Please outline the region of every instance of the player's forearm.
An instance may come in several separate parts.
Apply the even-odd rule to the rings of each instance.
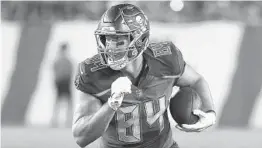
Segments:
[[[73,126],[73,130],[74,136],[78,145],[79,145],[82,147],[84,147],[97,139],[102,135],[107,128],[114,115],[115,111],[109,107],[108,103],[106,103],[99,109],[100,110],[93,115],[94,116],[87,118],[89,117],[85,116],[79,119]]]
[[[191,87],[197,92],[202,100],[202,110],[204,111],[208,111],[212,110],[215,111],[214,106],[214,105],[211,93],[209,87],[209,86],[206,80],[202,77],[200,77]]]

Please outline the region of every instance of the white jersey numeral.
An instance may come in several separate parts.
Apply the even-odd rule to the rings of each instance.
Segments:
[[[157,102],[153,103],[155,101],[150,101],[145,103],[145,109],[147,117],[147,123],[149,124],[150,128],[156,121],[157,120],[159,121],[160,133],[164,128],[164,124],[163,115],[165,111],[166,107],[166,104],[165,97],[161,97]]]
[[[117,112],[117,124],[119,139],[120,141],[129,142],[139,142],[141,139],[140,130],[139,111],[139,105],[131,105],[133,106],[123,107],[119,108],[119,109]]]
[[[117,126],[117,130],[118,136],[120,141],[131,143],[136,143],[141,141],[141,127],[140,114],[141,114],[140,110],[141,106],[139,106],[139,104],[129,106],[125,107],[120,107],[116,114]],[[154,123],[158,122],[160,133],[164,128],[164,122],[163,115],[167,107],[166,101],[166,97],[162,97],[157,100],[152,100],[145,103],[143,107],[145,108],[146,118],[147,116],[146,121],[148,124],[150,128],[151,128]]]

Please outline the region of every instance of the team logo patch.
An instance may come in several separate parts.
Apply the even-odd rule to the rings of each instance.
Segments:
[[[154,57],[157,57],[165,55],[170,55],[172,54],[171,50],[169,46],[169,43],[167,42],[164,42],[160,43],[151,43],[150,46],[151,50],[153,51]]]
[[[135,93],[137,97],[141,97],[143,93],[142,90],[138,89],[135,91]]]

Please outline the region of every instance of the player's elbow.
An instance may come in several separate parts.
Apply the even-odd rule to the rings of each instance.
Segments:
[[[78,133],[74,133],[74,135],[73,133],[75,141],[79,147],[83,148],[87,146],[87,145],[91,143],[91,142],[88,137],[79,135]]]
[[[75,141],[79,147],[83,148],[87,146],[89,144],[85,138],[83,137],[75,137]]]
[[[73,126],[72,130],[74,139],[75,139],[75,141],[77,144],[78,145],[82,148],[87,146],[89,143],[87,139],[88,138],[81,134],[82,132],[77,129],[77,128]]]
[[[85,147],[94,141],[96,139],[90,134],[84,134],[87,133],[91,133],[91,132],[85,129],[85,131],[79,129],[75,126],[74,125],[72,129],[74,140],[75,138],[75,142],[82,148]]]

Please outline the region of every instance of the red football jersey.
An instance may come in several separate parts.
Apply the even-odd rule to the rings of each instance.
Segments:
[[[169,120],[168,121],[167,109],[174,84],[179,77],[183,73],[185,64],[181,53],[172,42],[162,42],[160,43],[151,43],[148,48],[143,54],[145,64],[140,78],[137,85],[132,85],[131,89],[133,93],[125,95],[121,106],[116,113],[102,137],[104,145],[104,147],[112,148],[129,147],[135,147],[166,148],[170,147],[173,143]],[[95,56],[80,63],[79,72],[76,77],[75,84],[80,91],[88,93],[95,96],[104,104],[110,96],[111,92],[110,89],[112,82],[116,80],[118,77],[125,76],[119,71],[115,71],[101,64],[99,55],[95,55]]]

